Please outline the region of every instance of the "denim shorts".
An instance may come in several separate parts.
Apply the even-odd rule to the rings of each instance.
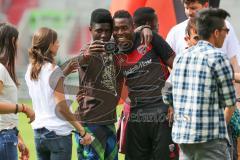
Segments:
[[[15,128],[13,129],[4,130],[0,131],[0,160],[17,160],[18,158],[17,148],[18,140],[18,130]]]
[[[72,150],[72,138],[71,134],[66,136],[62,136],[58,135],[53,131],[49,131],[48,129],[44,128],[39,128],[41,129],[36,129],[34,130],[35,140],[36,149],[38,160],[71,160]]]

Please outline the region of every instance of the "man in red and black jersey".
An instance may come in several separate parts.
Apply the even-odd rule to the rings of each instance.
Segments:
[[[177,150],[171,138],[171,128],[166,118],[167,117],[168,107],[162,101],[161,91],[169,74],[166,66],[171,68],[174,60],[175,54],[169,45],[157,34],[153,33],[153,38],[151,44],[147,46],[141,43],[140,34],[134,32],[133,22],[130,14],[126,11],[121,10],[115,13],[113,19],[114,19],[113,36],[118,46],[119,50],[118,54],[116,56],[118,63],[117,67],[120,67],[120,73],[124,78],[129,93],[128,95],[131,101],[131,114],[127,129],[126,150],[126,159],[131,160],[131,159],[146,160],[152,159],[157,160],[176,159]]]

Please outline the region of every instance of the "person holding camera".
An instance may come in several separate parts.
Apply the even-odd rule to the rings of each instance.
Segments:
[[[67,65],[73,62],[78,62],[78,66],[70,69],[74,71],[77,67],[79,74],[79,91],[77,94],[77,100],[79,105],[75,114],[77,119],[84,127],[88,131],[92,134],[95,139],[90,145],[84,146],[79,143],[82,137],[76,134],[76,138],[78,145],[77,149],[78,155],[78,159],[89,159],[114,160],[118,159],[118,151],[116,135],[115,122],[117,121],[116,116],[116,107],[120,98],[121,92],[120,87],[123,79],[119,76],[115,61],[115,53],[118,53],[119,48],[111,38],[112,32],[113,22],[111,14],[107,9],[96,9],[91,13],[91,17],[89,30],[91,33],[92,39],[91,43],[86,45],[80,52],[79,56],[72,58],[60,68],[65,69]],[[152,33],[151,29],[145,28],[141,30],[142,38],[142,42],[149,43],[149,39],[151,39]],[[120,49],[128,48],[128,44],[124,43]]]
[[[115,47],[114,43],[110,41],[112,33],[112,18],[110,12],[105,9],[97,9],[92,12],[91,17],[89,30],[91,33],[92,39],[91,43],[87,45],[80,51],[80,55],[74,58],[79,64],[78,73],[79,71],[79,82],[80,86],[77,98],[79,105],[75,114],[78,121],[83,125],[85,129],[92,134],[95,139],[90,145],[83,146],[79,143],[81,138],[77,133],[76,138],[78,144],[77,151],[79,160],[92,159],[109,159],[111,160],[118,159],[118,153],[116,141],[116,132],[114,123],[116,122],[116,109],[119,99],[119,94],[116,76],[117,74],[114,66],[113,55],[113,51]]]

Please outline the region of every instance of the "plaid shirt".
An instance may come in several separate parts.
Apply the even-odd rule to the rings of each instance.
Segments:
[[[235,96],[235,92],[233,84],[233,72],[229,61],[226,57],[224,53],[215,48],[207,41],[199,41],[197,45],[186,50],[175,58],[173,66],[174,66],[170,76],[163,90],[163,96],[164,102],[174,107],[174,120],[172,134],[173,141],[180,144],[184,143],[188,144],[206,142],[215,139],[228,139],[227,127],[224,116],[224,108],[235,106],[236,99]]]

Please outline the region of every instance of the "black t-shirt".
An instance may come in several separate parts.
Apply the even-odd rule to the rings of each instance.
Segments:
[[[121,68],[121,73],[125,79],[128,90],[128,95],[131,101],[131,105],[132,109],[137,109],[161,107],[162,111],[166,111],[167,107],[163,102],[162,99],[161,91],[169,74],[166,64],[166,62],[170,57],[175,56],[174,52],[164,39],[158,35],[154,33],[153,38],[151,45],[146,47],[145,45],[141,44],[140,39],[140,34],[136,33],[134,38],[133,47],[127,52],[129,53],[119,54],[116,56],[118,61],[118,67]]]

